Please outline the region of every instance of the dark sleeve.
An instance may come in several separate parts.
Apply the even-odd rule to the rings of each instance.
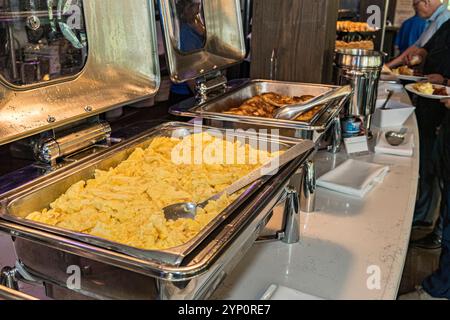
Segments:
[[[423,49],[424,49],[428,52],[430,52],[434,45],[435,38],[437,34],[437,32],[425,45],[424,47],[423,45]]]
[[[441,27],[428,42],[423,48],[429,52],[434,47],[439,46],[441,47],[450,46],[450,43],[448,42],[450,38],[450,20],[449,20],[441,26]],[[446,42],[445,45],[441,43],[436,43],[438,40],[442,41],[444,38]]]

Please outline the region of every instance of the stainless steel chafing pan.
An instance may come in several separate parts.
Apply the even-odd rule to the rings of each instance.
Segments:
[[[224,95],[217,97],[195,106],[183,104],[172,107],[170,111],[173,115],[201,118],[205,121],[205,124],[217,127],[233,128],[278,129],[281,135],[286,136],[299,138],[314,139],[319,137],[313,133],[323,133],[332,125],[334,120],[340,113],[348,97],[338,99],[327,104],[308,122],[241,116],[237,115],[225,114],[223,112],[239,106],[246,100],[258,95],[270,92],[290,96],[297,96],[308,95],[317,96],[329,91],[337,89],[339,87],[328,85],[310,84],[262,80],[253,80],[230,90]]]
[[[126,254],[134,257],[171,265],[180,265],[185,257],[198,247],[200,243],[226,219],[261,186],[265,179],[259,181],[251,186],[230,206],[209,224],[204,230],[193,239],[184,245],[174,248],[160,251],[152,250],[143,250],[112,242],[96,237],[30,221],[25,219],[28,214],[46,208],[72,185],[78,181],[92,179],[96,169],[106,170],[117,165],[128,157],[138,147],[145,148],[150,144],[153,138],[162,136],[167,137],[181,137],[193,134],[197,127],[189,124],[171,123],[159,127],[130,142],[119,146],[89,161],[83,163],[65,172],[48,177],[33,188],[18,192],[4,200],[1,210],[1,218],[19,224],[63,236],[107,249]],[[278,150],[287,150],[292,143],[286,139],[282,141],[266,138],[268,148],[272,146]],[[253,140],[263,141],[264,139],[242,133],[237,133],[232,135],[235,139],[242,138]],[[208,128],[204,127],[203,130],[211,129],[225,134],[225,132],[215,128]]]
[[[311,151],[281,169],[277,174],[259,188],[258,192],[251,196],[238,207],[235,212],[222,222],[222,226],[212,232],[187,256],[179,266],[169,265],[149,259],[138,258],[76,239],[46,230],[38,225],[27,226],[14,219],[10,221],[0,215],[0,230],[9,233],[13,238],[16,253],[26,277],[21,271],[18,276],[21,281],[44,284],[50,297],[76,299],[84,297],[107,299],[201,299],[208,298],[221,282],[233,269],[253,244],[269,220],[274,207],[283,204],[283,199],[286,195],[286,187],[295,182],[292,177],[315,152]],[[79,266],[82,278],[81,287],[67,289],[68,267]],[[44,181],[39,181],[19,191],[17,197],[11,197],[3,202],[3,213],[10,202],[34,189],[38,189],[53,182],[53,178]],[[58,175],[69,176],[69,171]]]

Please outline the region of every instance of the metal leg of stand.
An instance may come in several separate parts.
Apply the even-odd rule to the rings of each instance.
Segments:
[[[316,199],[316,170],[314,162],[308,161],[303,168],[303,179],[301,189],[300,199],[301,211],[307,213],[311,213],[315,211]]]
[[[273,235],[259,237],[256,241],[257,243],[261,243],[277,241],[282,241],[283,243],[290,244],[298,243],[300,240],[300,215],[299,198],[299,194],[297,190],[291,186],[286,187],[284,195],[280,199],[279,205],[283,201],[285,202],[284,206],[283,217],[283,230],[280,231]]]
[[[341,151],[342,139],[342,128],[341,124],[340,117],[336,117],[334,120],[332,128],[332,145],[329,150],[331,153],[336,154],[340,152]]]
[[[17,270],[16,268],[6,267],[4,268],[3,268],[0,274],[0,285],[2,285],[8,288],[15,290],[19,290],[18,282],[16,278]]]
[[[287,244],[292,244],[300,242],[300,218],[299,197],[297,191],[292,187],[287,187],[286,192],[287,190],[286,204],[285,202],[284,215],[285,221],[284,234],[281,241]]]

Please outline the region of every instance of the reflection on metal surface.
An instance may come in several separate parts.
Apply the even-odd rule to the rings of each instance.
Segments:
[[[199,50],[204,48],[206,41],[206,32],[203,8],[203,2],[196,0],[170,0],[170,11],[172,19],[171,31],[174,35],[171,39],[172,45],[183,53],[188,53]]]
[[[127,1],[107,0],[90,0],[84,2],[85,22],[89,40],[89,56],[85,67],[79,76],[74,80],[49,85],[35,90],[19,90],[5,86],[0,88],[0,145],[67,124],[134,102],[144,99],[156,94],[160,81],[153,1],[147,0],[131,0]],[[85,106],[90,106],[92,112],[86,112]],[[50,117],[53,121],[47,121]]]
[[[179,17],[174,16],[174,0],[159,0],[165,37],[168,61],[172,80],[175,82],[183,82],[189,80],[193,80],[210,72],[221,69],[240,62],[244,59],[246,51],[243,32],[242,19],[239,0],[214,0],[202,1],[202,5],[204,16],[204,24],[206,28],[206,42],[202,49],[191,52],[195,48],[190,48],[180,51],[180,35],[178,31]],[[190,53],[184,53],[181,51],[189,51]]]
[[[87,38],[83,10],[83,4],[82,0],[37,1],[33,0],[28,2],[24,1],[18,2],[0,2],[0,38],[6,38],[6,45],[0,49],[0,74],[7,85],[27,87],[31,85],[71,77],[79,73],[84,66],[87,58],[88,50]]]

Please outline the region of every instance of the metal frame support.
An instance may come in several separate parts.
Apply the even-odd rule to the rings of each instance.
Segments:
[[[5,267],[1,270],[0,275],[0,285],[4,286],[10,289],[18,291],[19,287],[17,278],[17,274],[18,270],[15,268],[9,267]]]

